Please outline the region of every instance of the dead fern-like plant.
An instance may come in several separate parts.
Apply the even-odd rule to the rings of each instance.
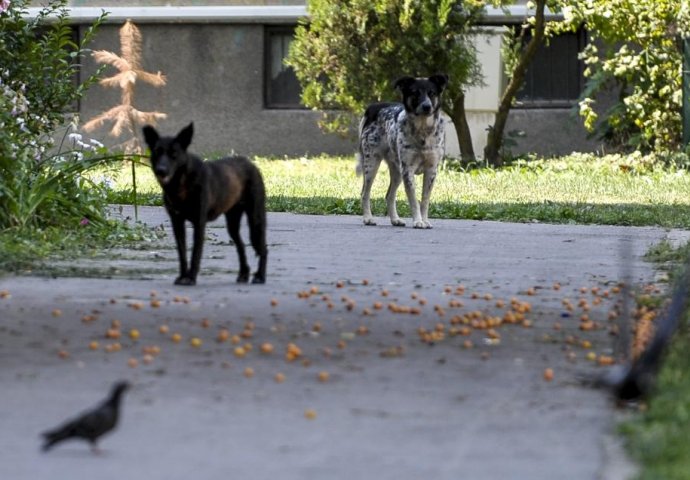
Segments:
[[[144,71],[141,66],[141,52],[142,36],[140,31],[129,18],[119,31],[121,55],[104,50],[94,51],[92,56],[99,63],[111,65],[119,71],[116,75],[101,79],[99,83],[104,87],[121,88],[121,100],[120,104],[96,116],[83,125],[83,129],[89,132],[101,127],[109,122],[113,124],[109,134],[114,137],[119,137],[125,132],[130,137],[120,145],[126,153],[132,154],[132,178],[134,198],[135,216],[137,212],[137,196],[135,163],[143,151],[137,133],[140,127],[147,124],[155,124],[158,120],[166,118],[167,114],[160,112],[144,112],[137,109],[133,106],[134,90],[138,80],[156,87],[163,87],[166,83],[166,78],[160,71],[154,74]]]
[[[138,80],[156,87],[160,87],[166,85],[166,78],[160,71],[155,74],[144,71],[141,66],[141,48],[142,38],[140,30],[133,24],[131,20],[127,20],[119,32],[121,48],[121,55],[103,50],[95,51],[92,55],[97,62],[112,65],[120,72],[111,77],[101,79],[99,83],[105,87],[119,87],[121,91],[121,103],[107,111],[98,115],[84,124],[83,128],[87,131],[92,131],[108,122],[114,123],[110,132],[113,137],[119,137],[125,132],[131,135],[123,145],[126,153],[141,153],[141,146],[137,136],[138,127],[148,124],[155,124],[158,120],[166,118],[167,114],[160,112],[142,112],[133,106],[134,89]]]

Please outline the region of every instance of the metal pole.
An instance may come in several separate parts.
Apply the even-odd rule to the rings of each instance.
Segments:
[[[690,37],[683,39],[683,76],[682,80],[683,98],[682,108],[683,126],[683,145],[687,147],[690,143]]]

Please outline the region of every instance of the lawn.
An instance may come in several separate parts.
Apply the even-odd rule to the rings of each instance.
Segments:
[[[690,228],[690,176],[687,170],[651,166],[619,156],[599,158],[586,155],[574,155],[563,159],[526,162],[499,169],[487,168],[460,169],[448,164],[439,173],[433,193],[430,214],[431,218],[446,218],[529,222],[606,224],[611,225],[658,225],[666,227]],[[255,158],[263,174],[267,189],[267,206],[269,211],[314,214],[361,214],[360,200],[361,178],[356,177],[354,157],[318,157],[290,159]],[[121,168],[96,174],[95,179],[106,179],[112,187],[110,199],[113,203],[132,203],[131,169]],[[138,200],[141,204],[159,205],[161,200],[160,190],[147,166],[141,164],[137,169]],[[372,192],[374,215],[385,215],[384,195],[389,181],[386,167],[382,166]],[[398,190],[398,206],[401,216],[410,216],[403,188]]]

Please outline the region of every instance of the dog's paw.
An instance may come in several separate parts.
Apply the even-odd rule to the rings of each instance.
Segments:
[[[430,229],[432,228],[431,224],[427,221],[416,221],[415,223],[414,221],[413,227],[416,229]]]
[[[194,278],[179,276],[174,282],[175,285],[188,286],[192,286],[196,284],[196,282]]]
[[[391,224],[394,226],[399,227],[403,227],[405,226],[405,222],[398,218],[396,219],[391,219]]]
[[[254,276],[252,280],[252,284],[265,284],[265,279],[263,276],[255,275]]]
[[[237,283],[248,283],[249,279],[249,275],[248,273],[246,274],[239,274],[236,280]]]
[[[370,226],[374,226],[376,225],[376,221],[372,218],[364,218],[363,221],[364,225]]]

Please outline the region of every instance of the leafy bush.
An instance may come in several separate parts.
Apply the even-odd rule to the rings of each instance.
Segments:
[[[84,219],[94,222],[102,221],[106,197],[97,189],[85,188],[87,180],[81,174],[97,165],[101,165],[111,160],[100,144],[84,143],[79,136],[69,136],[66,130],[57,144],[54,139],[59,129],[70,129],[66,123],[67,113],[95,80],[97,76],[90,77],[80,84],[74,80],[79,60],[103,17],[99,18],[88,30],[81,41],[75,42],[68,22],[66,0],[52,0],[40,10],[34,19],[28,18],[28,0],[15,0],[9,3],[5,0],[0,9],[0,204],[0,229],[77,224]]]
[[[626,149],[669,151],[679,148],[681,137],[681,78],[682,58],[679,37],[690,33],[690,8],[686,0],[563,0],[567,23],[574,28],[584,25],[591,38],[581,55],[586,65],[587,87],[579,106],[586,128],[598,133],[612,145]],[[613,87],[618,89],[618,100],[607,112],[601,112],[596,100],[599,93]]]

